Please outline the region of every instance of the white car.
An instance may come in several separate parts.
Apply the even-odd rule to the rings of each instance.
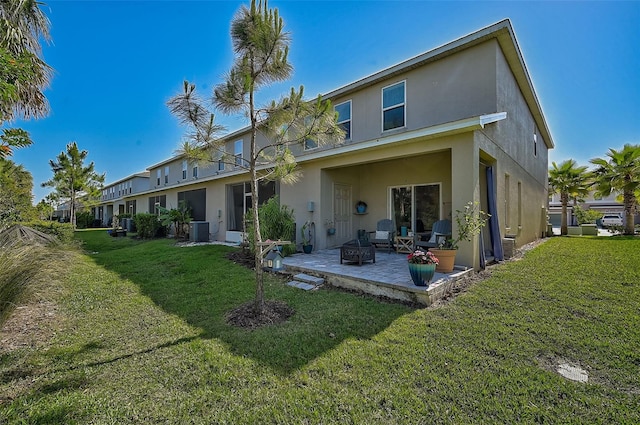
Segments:
[[[623,224],[623,220],[621,216],[616,214],[606,214],[602,217],[601,222],[603,227],[622,226]]]

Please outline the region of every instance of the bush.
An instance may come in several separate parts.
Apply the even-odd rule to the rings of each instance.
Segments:
[[[23,225],[40,231],[44,233],[50,234],[56,236],[62,243],[67,244],[73,242],[74,233],[73,226],[69,223],[61,223],[54,221],[33,220],[28,222],[22,223]]]
[[[137,231],[139,237],[145,239],[150,239],[159,236],[160,233],[162,233],[161,228],[163,227],[159,220],[157,215],[153,214],[143,213],[138,213],[133,218]]]
[[[602,213],[594,210],[588,209],[584,209],[579,206],[574,206],[574,213],[579,225],[586,224],[591,224],[596,223],[596,220],[602,218]]]
[[[288,240],[295,241],[295,225],[294,210],[285,205],[280,205],[278,197],[272,197],[265,203],[259,207],[259,215],[261,234],[263,241],[268,239],[273,240]],[[253,222],[250,210],[246,216],[246,229],[251,251],[255,253],[255,243],[253,239]],[[286,256],[296,252],[294,243],[283,247],[283,255]]]
[[[94,218],[90,211],[81,211],[83,212],[79,212],[76,216],[76,227],[79,229],[84,229],[89,228],[93,224]]]

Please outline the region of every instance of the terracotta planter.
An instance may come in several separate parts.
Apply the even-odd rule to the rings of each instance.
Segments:
[[[433,248],[429,248],[429,252],[431,252],[438,258],[439,262],[438,266],[436,268],[436,272],[449,273],[453,271],[456,254],[458,250],[448,250]]]

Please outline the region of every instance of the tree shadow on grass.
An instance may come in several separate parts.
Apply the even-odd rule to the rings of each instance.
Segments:
[[[414,310],[399,304],[385,303],[373,298],[325,289],[307,292],[286,286],[284,281],[271,275],[265,275],[265,298],[284,301],[295,310],[295,314],[285,323],[248,330],[229,325],[225,319],[229,311],[255,298],[254,272],[227,260],[226,255],[232,248],[216,245],[181,248],[168,243],[151,243],[145,248],[145,244],[123,246],[122,250],[112,250],[104,255],[92,255],[96,263],[132,281],[164,311],[179,316],[189,324],[202,330],[201,337],[218,339],[227,343],[233,353],[251,358],[283,374],[287,374],[307,364],[348,339],[367,340],[384,330],[398,318]]]

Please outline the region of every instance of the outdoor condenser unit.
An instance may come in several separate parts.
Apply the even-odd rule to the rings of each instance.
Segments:
[[[189,223],[189,237],[190,241],[195,242],[205,242],[209,241],[209,223],[201,221],[193,221]]]

